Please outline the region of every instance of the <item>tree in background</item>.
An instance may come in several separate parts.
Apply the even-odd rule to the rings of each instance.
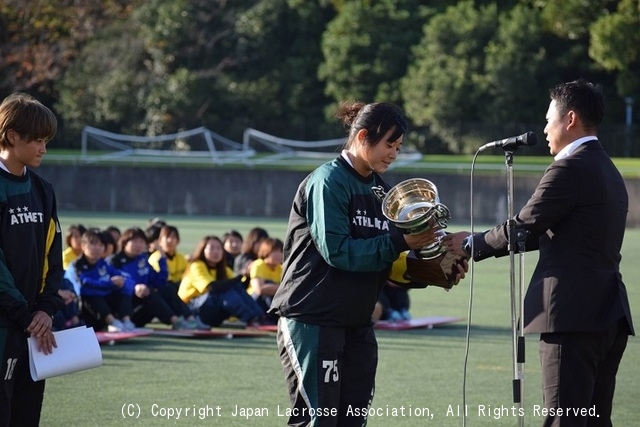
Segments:
[[[589,48],[589,55],[603,68],[610,71],[617,71],[617,86],[619,95],[624,96],[635,95],[635,99],[640,99],[640,0],[621,0],[615,12],[600,17],[590,26],[591,42]]]
[[[498,26],[494,36],[486,47],[485,67],[487,90],[482,114],[485,131],[483,137],[485,142],[512,135],[518,135],[532,129],[541,137],[544,124],[544,117],[548,104],[547,88],[557,83],[556,78],[558,70],[554,62],[548,57],[546,48],[542,42],[543,38],[540,11],[523,5],[516,5],[511,9],[500,13]],[[546,146],[537,150],[541,155],[547,152]],[[476,145],[469,148],[478,148]]]
[[[148,75],[143,64],[145,56],[144,46],[137,32],[137,28],[127,19],[110,25],[100,31],[98,36],[86,44],[56,86],[59,96],[56,108],[64,118],[68,134],[73,135],[78,147],[80,140],[79,135],[83,127],[88,125],[125,133],[133,133],[138,131],[137,124],[143,121],[145,113],[139,106]]]
[[[57,98],[55,83],[75,59],[79,49],[87,40],[94,36],[96,31],[104,25],[114,20],[126,17],[138,2],[134,0],[125,2],[114,0],[88,0],[80,2],[72,0],[59,0],[54,2],[40,1],[27,2],[23,0],[0,0],[0,96],[3,97],[14,91],[23,91],[32,92],[41,99],[53,100]]]
[[[251,127],[286,138],[306,140],[321,139],[326,128],[321,112],[328,101],[316,76],[317,69],[322,60],[320,40],[327,24],[333,17],[335,11],[321,0],[261,0],[242,14],[235,27],[238,38],[236,48],[238,63],[224,76],[238,108],[238,128]]]
[[[238,141],[247,126],[280,136],[303,140],[334,138],[340,127],[327,114],[342,99],[387,100],[401,104],[415,125],[406,142],[428,152],[470,152],[482,142],[530,129],[531,122],[541,125],[540,110],[548,102],[546,88],[556,83],[582,77],[602,83],[608,100],[606,123],[619,124],[624,113],[624,95],[639,98],[638,0],[470,0],[452,1],[387,0],[85,0],[36,1],[0,0],[0,96],[19,89],[32,93],[52,107],[61,120],[56,146],[79,146],[79,132],[86,124],[121,133],[153,135],[204,126]]]
[[[385,100],[391,102],[400,103],[402,99],[399,82],[401,77],[405,75],[410,58],[411,47],[419,41],[420,29],[427,15],[427,9],[420,6],[420,0],[382,0],[375,2],[353,1],[343,2],[339,7],[337,16],[329,24],[322,37],[322,50],[325,58],[318,71],[319,76],[325,83],[325,91],[336,103],[345,100],[358,100],[369,102]]]
[[[238,140],[247,126],[260,127],[263,131],[285,133],[293,130],[272,124],[285,124],[303,135],[313,135],[326,100],[315,75],[320,59],[319,39],[328,18],[325,11],[315,2],[299,4],[293,9],[286,0],[267,0],[238,2],[199,0],[150,0],[136,9],[127,23],[114,23],[105,29],[94,42],[86,46],[77,62],[60,85],[61,97],[60,109],[77,131],[87,124],[124,133],[154,135],[203,126]]]
[[[435,16],[424,26],[422,39],[413,51],[414,59],[401,83],[405,109],[417,125],[428,127],[431,133],[446,143],[451,152],[465,152],[465,140],[473,140],[470,144],[476,144],[481,136],[475,134],[475,129],[463,130],[461,124],[466,121],[479,122],[486,119],[485,107],[488,82],[485,73],[485,57],[484,50],[494,35],[498,15],[495,5],[489,5],[476,8],[472,1],[464,1],[448,8],[443,12]]]

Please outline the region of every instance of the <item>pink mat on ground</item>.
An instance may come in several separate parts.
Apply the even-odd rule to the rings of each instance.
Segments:
[[[255,337],[272,335],[269,331],[265,331],[256,329],[220,328],[213,328],[210,330],[175,330],[164,328],[152,327],[151,329],[154,335],[158,335],[174,337],[199,338],[223,338],[246,337]]]
[[[434,316],[417,318],[416,318],[405,321],[398,321],[394,322],[386,321],[378,321],[374,326],[375,329],[388,330],[402,330],[422,328],[426,328],[430,329],[435,326],[458,322],[465,319],[458,317]]]
[[[96,336],[100,344],[113,342],[151,335],[153,332],[152,330],[144,328],[140,328],[134,331],[122,332],[96,332]]]

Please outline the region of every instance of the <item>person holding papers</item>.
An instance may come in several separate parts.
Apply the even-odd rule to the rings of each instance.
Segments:
[[[53,316],[63,304],[57,290],[63,278],[62,253],[62,234],[57,215],[56,200],[53,187],[30,169],[38,167],[47,151],[47,144],[57,132],[57,121],[51,110],[29,95],[22,93],[14,93],[3,100],[0,106],[0,357],[0,426],[38,426],[45,387],[44,381],[33,381],[30,374],[27,339],[30,335],[37,340],[37,351],[50,355],[57,345],[51,329]]]

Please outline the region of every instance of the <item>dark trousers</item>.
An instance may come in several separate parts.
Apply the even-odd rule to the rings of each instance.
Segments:
[[[260,307],[246,291],[242,284],[239,282],[227,290],[215,293],[211,293],[204,303],[198,308],[197,313],[203,323],[212,326],[218,326],[226,319],[232,316],[236,317],[244,322],[250,322],[250,321],[263,318],[265,314],[264,310]]]
[[[157,293],[158,292],[167,304],[171,309],[175,315],[180,316],[187,318],[191,316],[190,308],[179,298],[176,288],[171,284],[169,282],[168,284],[158,289]]]
[[[3,383],[0,387],[0,427],[16,426],[25,427],[35,427],[39,425],[40,416],[45,386],[44,380],[34,382],[30,376],[28,351],[27,346],[27,334],[18,330],[7,328],[0,328],[0,354],[2,358],[0,362],[0,379]]]
[[[545,408],[571,408],[595,411],[595,415],[577,415],[573,413],[544,417],[543,426],[611,426],[612,405],[618,368],[627,343],[629,331],[626,321],[622,320],[603,331],[560,333],[543,333],[540,337],[540,356],[541,360],[544,404]]]
[[[399,311],[404,309],[408,310],[410,308],[410,304],[409,289],[397,286],[392,286],[387,284],[384,287],[382,292],[379,297],[379,301],[386,309],[390,309]]]
[[[176,315],[161,295],[152,288],[150,294],[144,298],[139,298],[134,295],[133,298],[133,312],[131,319],[136,326],[141,327],[147,324],[156,316],[163,324],[171,324],[171,318]]]
[[[125,316],[131,316],[132,312],[132,305],[131,296],[125,295],[118,290],[114,290],[112,293],[106,296],[82,296],[82,318],[88,326],[92,327],[96,330],[104,329],[107,325],[105,319],[110,314],[119,319]]]
[[[287,423],[291,426],[336,426],[345,427],[365,425],[374,392],[375,375],[377,366],[377,344],[373,328],[369,326],[357,328],[333,328],[307,324],[286,318],[280,318],[278,322],[277,340],[282,364],[292,406],[292,414]],[[335,410],[336,416],[326,412]],[[321,413],[311,414],[313,410]]]

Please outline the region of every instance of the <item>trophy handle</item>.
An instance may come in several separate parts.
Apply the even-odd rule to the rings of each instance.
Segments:
[[[434,219],[437,225],[443,228],[446,228],[448,224],[447,223],[450,218],[451,218],[450,211],[447,206],[439,203],[434,206]]]
[[[372,186],[372,191],[375,197],[382,203],[387,193],[386,192],[382,186],[374,186],[373,188]]]

